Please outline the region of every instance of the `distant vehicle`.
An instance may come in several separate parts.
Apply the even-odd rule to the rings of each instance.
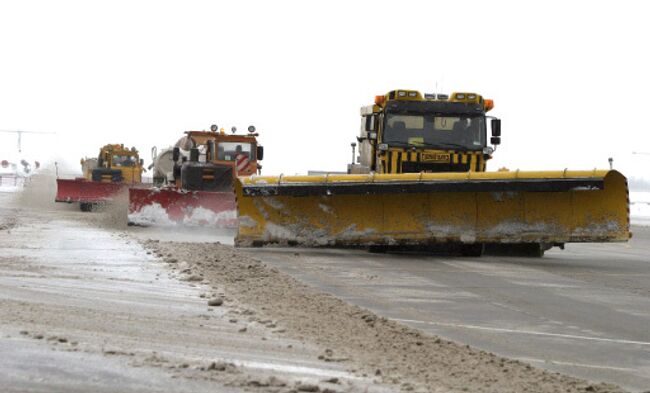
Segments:
[[[72,179],[57,179],[57,193],[54,201],[68,203],[79,202],[81,211],[93,211],[97,207],[110,201],[121,191],[130,186],[141,185],[143,167],[144,163],[135,147],[129,148],[121,144],[107,144],[101,148],[97,158],[83,158],[81,162],[83,177]]]

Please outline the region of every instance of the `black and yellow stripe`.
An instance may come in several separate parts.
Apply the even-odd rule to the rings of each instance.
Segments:
[[[443,164],[467,166],[469,172],[484,172],[486,169],[486,161],[482,152],[461,152],[432,150],[422,151],[412,151],[397,149],[392,149],[385,153],[381,159],[381,164],[384,173],[390,173],[395,174],[400,173],[404,173],[404,163]],[[439,162],[424,160],[422,158],[422,153],[429,154],[449,154],[450,157],[449,162]]]

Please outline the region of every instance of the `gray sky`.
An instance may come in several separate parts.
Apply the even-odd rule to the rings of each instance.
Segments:
[[[344,170],[350,158],[350,145],[359,131],[359,106],[370,104],[375,96],[400,87],[429,92],[475,91],[496,102],[491,114],[502,118],[503,142],[489,168],[532,169],[579,169],[606,168],[609,155],[615,157],[615,165],[627,175],[649,177],[650,156],[632,155],[632,151],[650,152],[650,128],[646,119],[650,81],[647,39],[650,35],[647,6],[636,1],[543,1],[533,2],[493,1],[400,1],[293,2],[283,1],[103,1],[8,1],[0,3],[0,129],[54,131],[56,136],[24,136],[25,154],[68,162],[68,167],[78,171],[80,156],[95,156],[104,143],[136,144],[148,162],[150,146],[164,147],[173,144],[185,130],[235,125],[241,130],[254,123],[265,148],[264,174],[303,173],[310,169]],[[0,155],[15,151],[15,135],[0,134]]]

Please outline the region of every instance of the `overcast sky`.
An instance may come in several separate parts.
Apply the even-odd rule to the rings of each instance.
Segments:
[[[208,129],[211,124],[244,129],[254,123],[265,148],[264,174],[303,173],[310,169],[344,170],[350,159],[350,145],[359,131],[359,107],[372,103],[374,96],[400,87],[429,92],[475,91],[496,102],[491,114],[502,118],[503,142],[488,168],[533,169],[587,169],[607,167],[607,158],[613,156],[617,167],[630,176],[650,178],[650,155],[632,155],[633,151],[650,153],[650,133],[647,111],[650,88],[649,13],[641,1],[582,2],[444,1],[175,1],[1,1],[0,5],[0,128],[55,132],[55,136],[24,135],[24,154],[45,160],[48,156],[78,171],[81,156],[96,156],[100,146],[109,142],[137,146],[148,162],[151,146],[167,147],[175,142],[186,129]],[[15,152],[16,136],[0,133],[0,156]]]

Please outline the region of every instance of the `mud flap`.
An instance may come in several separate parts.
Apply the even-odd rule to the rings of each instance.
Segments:
[[[236,246],[256,246],[272,243],[309,246],[341,246],[406,245],[419,246],[449,242],[465,244],[525,243],[558,244],[572,242],[598,242],[627,241],[630,237],[627,181],[624,176],[615,171],[560,171],[556,172],[505,172],[375,175],[305,176],[275,178],[271,177],[239,178],[236,183],[239,221]]]

